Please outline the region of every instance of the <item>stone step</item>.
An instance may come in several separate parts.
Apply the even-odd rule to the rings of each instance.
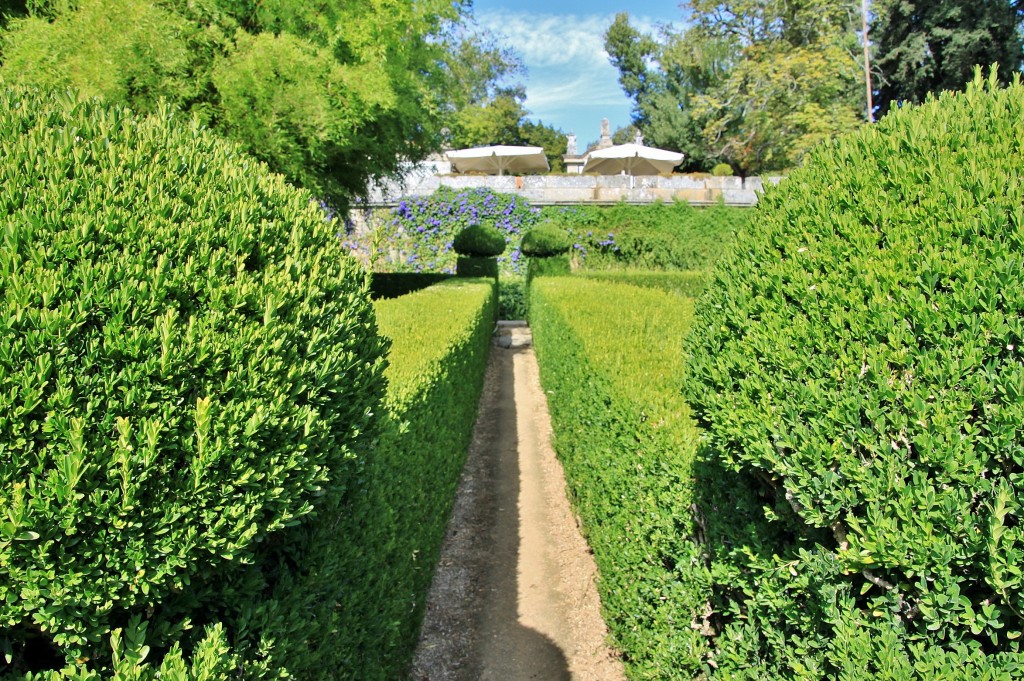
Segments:
[[[527,348],[532,346],[532,334],[526,321],[520,320],[502,320],[497,323],[493,343],[499,347],[512,349]]]

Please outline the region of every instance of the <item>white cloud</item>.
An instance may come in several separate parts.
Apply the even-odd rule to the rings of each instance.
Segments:
[[[602,117],[609,117],[613,128],[629,123],[629,104],[618,83],[618,72],[610,63],[604,47],[604,34],[614,19],[614,15],[570,15],[536,14],[498,10],[477,13],[477,20],[520,54],[528,68],[526,105],[533,117],[568,131],[575,131],[585,137],[592,132],[595,139]],[[631,16],[631,24],[643,31],[655,31],[655,20]]]

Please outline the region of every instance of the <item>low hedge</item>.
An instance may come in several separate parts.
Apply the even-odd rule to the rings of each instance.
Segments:
[[[57,677],[65,667],[107,675],[136,668],[129,651],[151,651],[143,676],[163,662],[178,668],[189,655],[208,674],[222,661],[252,678],[278,675],[305,646],[325,645],[332,635],[307,614],[291,621],[280,617],[290,586],[320,548],[309,541],[356,483],[383,394],[384,344],[377,335],[363,271],[343,252],[336,225],[325,221],[312,198],[201,128],[164,110],[146,118],[69,93],[51,94],[0,85],[0,450],[0,648],[9,674]],[[325,596],[309,583],[308,602]]]
[[[338,571],[341,599],[330,614],[331,644],[311,655],[303,668],[292,670],[297,679],[388,681],[404,677],[414,652],[429,587],[470,440],[496,316],[497,297],[494,279],[453,279],[399,298],[375,302],[380,334],[391,339],[386,406],[390,425],[361,469],[362,487],[349,497],[345,511],[324,538],[327,549],[341,556],[345,566]]]
[[[385,273],[374,272],[371,276],[371,297],[375,300],[399,297],[423,289],[451,278],[453,275],[449,274],[430,272],[407,272]]]
[[[531,292],[531,325],[544,388],[547,392],[557,453],[564,466],[571,499],[598,565],[601,602],[615,645],[621,650],[631,679],[693,679],[707,648],[702,630],[706,604],[707,576],[700,547],[692,539],[691,506],[695,500],[691,469],[697,435],[678,389],[683,367],[678,348],[679,332],[691,323],[692,304],[688,299],[661,291],[573,277],[535,279]]]
[[[623,270],[579,270],[573,275],[597,281],[623,283],[646,288],[653,288],[692,298],[698,298],[702,293],[706,285],[708,273],[702,270],[692,271],[660,271],[625,269]]]

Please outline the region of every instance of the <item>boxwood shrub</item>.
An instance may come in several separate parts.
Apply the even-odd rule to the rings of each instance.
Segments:
[[[392,340],[386,401],[389,425],[362,471],[363,485],[331,532],[348,564],[342,580],[344,603],[332,613],[333,640],[319,659],[313,658],[296,676],[303,679],[382,681],[404,678],[413,655],[431,580],[472,433],[497,311],[496,282],[492,279],[459,279],[447,281],[408,295],[375,302],[381,333]]]
[[[523,236],[520,249],[524,256],[542,258],[565,254],[571,249],[572,243],[566,230],[550,222],[544,222],[528,230]]]
[[[539,278],[532,283],[530,319],[544,389],[548,396],[556,451],[564,466],[571,499],[597,562],[602,609],[616,646],[622,652],[630,679],[694,679],[700,671],[708,645],[704,634],[708,579],[701,546],[693,540],[695,529],[690,510],[696,498],[691,469],[698,436],[678,388],[684,367],[679,350],[679,332],[687,328],[693,315],[690,299],[662,291],[574,277]]]
[[[899,108],[877,124],[812,152],[806,165],[765,196],[735,249],[719,263],[697,313],[685,390],[704,435],[707,462],[735,472],[721,480],[750,485],[744,514],[764,530],[752,534],[724,526],[711,550],[715,573],[719,671],[727,678],[1022,678],[1024,523],[1024,444],[1024,346],[1024,88],[1017,77],[1005,90],[980,76],[962,93],[946,93],[920,106]],[[719,508],[708,516],[713,525],[740,514]]]
[[[110,673],[113,632],[130,650],[152,650],[150,662],[191,652],[218,658],[228,640],[246,676],[275,675],[289,664],[288,655],[307,645],[324,645],[328,635],[315,620],[282,621],[282,596],[306,559],[311,528],[353,488],[384,390],[384,342],[377,335],[365,275],[343,250],[334,224],[326,222],[309,196],[198,127],[163,112],[145,118],[69,94],[48,94],[0,85],[0,561],[0,647],[13,674],[83,665]]]
[[[491,224],[478,224],[468,226],[454,236],[452,246],[453,250],[459,255],[475,257],[496,257],[502,254],[506,248],[506,236]]]

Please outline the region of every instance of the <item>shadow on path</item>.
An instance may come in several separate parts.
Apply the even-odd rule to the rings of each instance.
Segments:
[[[530,350],[492,346],[476,427],[428,603],[426,616],[410,678],[414,681],[562,681],[571,679],[566,655],[552,639],[520,622],[520,499],[519,426],[522,421],[516,407],[515,367],[517,356]]]

